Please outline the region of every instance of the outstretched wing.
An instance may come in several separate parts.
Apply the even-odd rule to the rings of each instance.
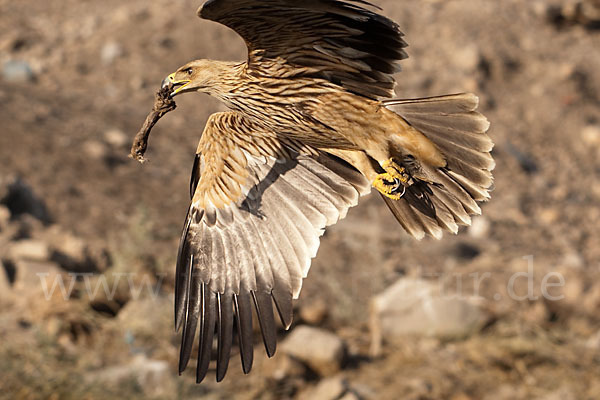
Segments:
[[[393,74],[399,71],[399,61],[408,57],[404,49],[407,45],[397,24],[389,19],[366,8],[373,5],[361,0],[208,0],[198,12],[200,17],[221,23],[236,31],[245,41],[248,47],[250,68],[257,73],[265,72],[271,75],[289,75],[295,73],[326,79],[352,92],[374,99],[393,97],[395,84]],[[281,63],[294,68],[282,68]]]
[[[256,310],[267,354],[272,357],[276,348],[276,328],[273,309],[273,301],[285,328],[292,324],[292,299],[298,296],[312,259],[316,254],[324,228],[344,217],[348,209],[357,204],[359,196],[370,191],[370,185],[364,177],[348,164],[336,158],[262,132],[237,113],[229,112],[212,115],[200,142],[191,182],[192,203],[189,210],[181,240],[176,273],[175,316],[177,329],[183,328],[179,371],[185,370],[189,361],[198,325],[200,325],[197,376],[199,382],[205,378],[210,362],[215,331],[218,340],[217,381],[222,380],[227,371],[235,326],[237,328],[243,371],[248,374],[253,362],[252,317],[253,304]]]

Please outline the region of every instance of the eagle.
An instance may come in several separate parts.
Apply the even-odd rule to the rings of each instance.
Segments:
[[[190,185],[191,201],[178,250],[175,284],[175,326],[182,334],[179,368],[180,374],[187,368],[198,335],[197,382],[205,380],[213,354],[213,343],[216,337],[216,379],[221,382],[226,375],[236,335],[244,374],[250,372],[253,362],[253,312],[257,317],[268,357],[274,356],[277,343],[276,313],[287,330],[292,325],[293,301],[298,297],[325,228],[345,217],[349,209],[374,188],[379,193],[401,226],[419,241],[427,235],[440,239],[444,231],[457,233],[460,225],[470,225],[471,216],[482,213],[478,202],[488,201],[493,179],[492,141],[486,133],[491,124],[477,111],[478,97],[468,93],[416,99],[396,99],[394,91],[400,61],[407,58],[405,37],[396,23],[380,14],[381,9],[363,0],[209,0],[198,10],[198,16],[228,26],[243,38],[249,51],[246,62],[193,60],[169,75],[161,84],[171,98],[193,91],[211,95],[225,104],[229,110],[210,115],[198,144]]]

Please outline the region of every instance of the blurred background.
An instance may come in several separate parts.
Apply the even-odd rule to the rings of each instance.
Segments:
[[[372,0],[402,27],[410,46],[396,93],[405,98],[471,91],[481,96],[481,110],[491,121],[497,163],[494,195],[472,227],[439,241],[410,239],[395,222],[379,196],[371,195],[343,221],[327,231],[296,308],[294,328],[281,334],[278,355],[269,361],[257,335],[253,373],[244,377],[238,355],[234,353],[225,383],[214,384],[214,371],[204,385],[195,385],[192,367],[180,378],[176,373],[179,339],[172,326],[174,264],[181,227],[189,201],[187,187],[195,149],[208,115],[224,108],[208,96],[189,95],[178,98],[178,109],[160,121],[151,138],[148,164],[141,166],[127,158],[130,143],[153,104],[153,95],[166,75],[194,58],[245,59],[244,43],[229,29],[195,17],[200,0],[0,1],[0,399],[204,398],[209,399],[540,399],[563,400],[600,398],[600,20],[599,0]]]

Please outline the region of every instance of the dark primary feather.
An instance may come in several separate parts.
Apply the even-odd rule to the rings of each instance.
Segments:
[[[248,154],[250,175],[244,198],[220,210],[209,207],[200,209],[192,203],[186,222],[178,259],[176,285],[176,326],[183,327],[180,372],[185,369],[190,359],[196,331],[199,330],[199,346],[197,378],[201,382],[207,374],[212,353],[213,334],[217,341],[217,381],[224,379],[228,367],[234,332],[236,325],[243,371],[249,373],[253,362],[253,340],[252,319],[253,307],[257,314],[267,355],[274,356],[276,349],[276,327],[274,313],[276,309],[284,327],[289,328],[292,322],[292,299],[299,294],[303,278],[308,271],[311,257],[315,256],[324,228],[344,216],[349,208],[357,204],[359,196],[370,191],[370,185],[357,171],[341,160],[324,154],[314,156],[297,155],[287,160],[264,157],[255,157]],[[195,166],[193,187],[199,186],[201,159]]]
[[[273,76],[292,73],[297,75],[304,74],[328,80],[352,92],[371,98],[388,98],[394,95],[395,80],[393,74],[400,70],[398,61],[408,58],[405,49],[407,45],[397,24],[389,19],[366,8],[372,6],[368,2],[357,0],[212,0],[205,3],[198,12],[200,17],[221,23],[236,31],[246,41],[249,52],[249,66],[255,73]],[[278,64],[281,59],[291,67],[292,72]]]

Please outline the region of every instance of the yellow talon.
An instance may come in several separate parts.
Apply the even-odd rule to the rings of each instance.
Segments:
[[[388,159],[381,165],[388,175],[394,179],[396,179],[405,184],[408,184],[409,178],[405,168],[400,166],[392,159]]]
[[[394,200],[400,200],[404,194],[404,190],[398,193],[396,193],[401,187],[404,188],[404,186],[399,183],[387,173],[383,173],[376,177],[372,184],[374,188],[384,195]]]
[[[409,184],[410,178],[405,168],[400,166],[392,159],[389,159],[380,165],[386,172],[376,176],[372,184],[374,188],[387,197],[396,200],[400,200],[405,193],[407,184]]]

